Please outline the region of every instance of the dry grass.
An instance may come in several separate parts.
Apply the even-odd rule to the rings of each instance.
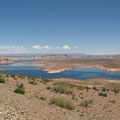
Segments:
[[[75,108],[75,107],[72,102],[69,101],[63,97],[59,97],[55,98],[52,98],[50,101],[51,104],[54,104],[60,107],[65,108],[70,110],[74,110]]]

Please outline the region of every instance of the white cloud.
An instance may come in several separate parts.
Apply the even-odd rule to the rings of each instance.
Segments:
[[[33,49],[40,50],[44,49],[48,50],[53,49],[53,48],[47,45],[42,47],[38,45],[36,45],[31,48]]]
[[[23,46],[0,46],[0,49],[5,50],[25,50],[28,49]]]
[[[48,46],[44,46],[43,49],[49,49],[47,50],[54,49],[52,47]]]
[[[76,46],[73,48],[78,49],[78,46]]]
[[[38,45],[36,45],[31,48],[33,49],[38,49],[38,50],[42,48]]]
[[[28,53],[27,49],[28,51],[28,48],[26,48],[23,46],[0,46],[0,54],[9,54],[10,52],[10,54],[14,53],[12,54],[17,53]]]
[[[61,48],[65,49],[72,49],[67,45],[66,45]]]
[[[66,49],[64,50],[72,49],[67,45],[66,45],[62,47],[56,47],[56,49]]]

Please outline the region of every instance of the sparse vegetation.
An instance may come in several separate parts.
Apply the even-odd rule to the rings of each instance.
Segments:
[[[84,94],[83,93],[83,92],[80,92],[79,96]]]
[[[19,78],[24,79],[25,77],[26,76],[19,75]]]
[[[5,79],[1,76],[0,77],[0,83],[5,83]]]
[[[52,80],[51,79],[43,78],[42,77],[42,81],[45,82],[51,82]]]
[[[84,107],[88,107],[88,105],[93,103],[93,101],[88,99],[85,100],[83,100],[80,105],[80,106]]]
[[[82,117],[85,115],[81,114],[78,116]]]
[[[88,92],[91,88],[87,86],[85,87],[87,92]]]
[[[46,89],[51,90],[51,87],[49,86],[46,87],[48,88]]]
[[[103,87],[101,88],[102,92],[105,92],[107,90]]]
[[[16,76],[12,74],[11,73],[11,77],[14,79],[16,79]]]
[[[44,97],[40,97],[41,100],[46,100],[46,98]]]
[[[28,83],[35,85],[37,84],[36,79],[30,79],[29,78]]]
[[[15,93],[24,94],[25,94],[25,89],[23,84],[19,85],[14,91]]]
[[[72,88],[68,85],[61,84],[56,86],[52,89],[57,93],[58,91],[59,93],[72,94],[73,96],[74,93],[73,88]]]
[[[107,97],[107,94],[102,92],[99,92],[99,96]]]
[[[108,101],[110,102],[114,104],[115,104],[115,102],[117,101],[113,100]]]
[[[97,91],[100,90],[96,87],[94,86],[91,88]]]
[[[77,88],[78,90],[82,90],[86,88],[83,86],[78,86]]]
[[[68,100],[63,97],[56,97],[58,98],[53,98],[50,100],[50,104],[54,104],[60,107],[65,108],[70,110],[74,110],[75,108],[76,107],[72,104],[74,103],[72,103]]]
[[[115,88],[112,90],[115,94],[115,96],[118,92],[119,94],[120,89]]]

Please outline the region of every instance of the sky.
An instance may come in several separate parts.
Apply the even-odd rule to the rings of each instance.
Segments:
[[[0,0],[0,54],[8,54],[6,53],[14,54],[18,53],[22,54],[25,53],[74,53],[97,54],[120,54],[120,0]]]

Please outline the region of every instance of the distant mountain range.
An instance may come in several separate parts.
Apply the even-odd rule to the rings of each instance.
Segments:
[[[7,55],[3,54],[5,55],[0,55],[2,57],[41,57],[39,58],[43,57],[44,59],[44,57],[57,58],[120,58],[120,54],[112,55],[90,55],[82,53],[68,53],[64,54],[60,53],[62,54],[54,53],[41,53],[39,54],[5,54]]]
[[[82,53],[68,53],[67,55],[72,57],[83,58],[120,58],[120,54],[112,55],[89,55]]]

